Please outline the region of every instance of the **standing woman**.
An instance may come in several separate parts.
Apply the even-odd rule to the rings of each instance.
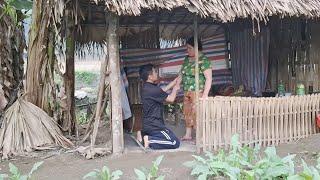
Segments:
[[[194,37],[192,37],[186,42],[188,56],[185,58],[181,69],[183,86],[184,94],[184,104],[183,109],[184,117],[186,125],[186,131],[185,135],[180,139],[183,141],[188,141],[192,140],[192,129],[196,127],[196,97],[195,92],[196,88],[195,75],[195,56],[194,41]],[[204,99],[208,97],[209,92],[211,88],[212,80],[212,72],[211,63],[207,57],[202,53],[202,44],[199,39],[198,43],[199,57],[199,97]]]

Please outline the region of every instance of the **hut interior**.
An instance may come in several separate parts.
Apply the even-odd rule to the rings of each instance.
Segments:
[[[318,12],[311,10],[308,14],[301,5],[293,9],[283,9],[278,11],[274,3],[266,1],[265,7],[267,13],[258,11],[259,8],[247,8],[247,11],[240,11],[230,8],[225,11],[211,7],[200,9],[206,5],[206,1],[197,7],[194,1],[179,5],[170,5],[169,0],[166,8],[155,5],[150,8],[134,8],[133,3],[127,6],[114,6],[105,2],[93,3],[86,0],[80,0],[79,5],[81,13],[80,25],[76,32],[76,52],[82,54],[91,53],[86,50],[93,45],[101,45],[105,43],[107,34],[109,13],[110,8],[119,15],[119,28],[117,32],[119,36],[120,53],[122,64],[125,68],[129,81],[129,89],[128,93],[133,113],[133,119],[129,129],[134,130],[140,127],[136,123],[142,116],[140,96],[141,83],[137,74],[137,70],[141,65],[151,63],[159,65],[162,82],[168,81],[178,73],[181,63],[172,63],[180,60],[177,56],[183,56],[185,52],[183,46],[186,39],[194,34],[194,12],[198,13],[198,31],[200,39],[208,45],[208,49],[213,48],[206,53],[212,54],[213,71],[224,70],[222,74],[213,79],[212,95],[245,96],[273,96],[277,93],[279,85],[283,84],[287,93],[295,94],[297,84],[301,83],[305,85],[307,94],[319,91],[319,53],[320,41],[316,34],[320,27],[319,21],[313,20],[307,20],[307,18],[319,16]],[[178,49],[178,55],[166,56],[164,55]],[[292,17],[283,18],[283,16],[293,16],[298,14],[306,16],[302,18]],[[254,3],[250,5],[243,4],[244,10],[248,6],[261,6]],[[213,46],[209,46],[212,40]],[[217,73],[213,72],[213,77]],[[225,83],[215,83],[221,81]]]

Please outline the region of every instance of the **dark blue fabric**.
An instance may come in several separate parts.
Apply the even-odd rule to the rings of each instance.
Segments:
[[[168,129],[165,129],[161,131],[155,131],[147,134],[148,136],[149,144],[150,142],[149,147],[152,149],[175,149],[179,147],[180,146],[180,142],[179,140],[172,131]]]

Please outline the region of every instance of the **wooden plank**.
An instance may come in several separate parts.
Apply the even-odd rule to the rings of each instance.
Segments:
[[[299,99],[297,103],[298,103],[299,112],[300,116],[300,120],[299,123],[300,121],[298,128],[299,126],[298,130],[299,128],[299,139],[303,136],[304,120],[304,114],[303,110],[302,99],[300,95],[299,98]]]
[[[268,98],[263,98],[265,99],[264,114],[264,127],[265,127],[264,129],[265,133],[264,131],[265,135],[264,140],[265,146],[269,146],[269,137],[270,133],[269,124],[270,124],[269,117],[270,111],[269,113],[270,106]]]
[[[312,132],[313,134],[316,133],[316,123],[315,125],[316,117],[316,112],[317,114],[316,107],[316,95],[312,95],[311,98],[312,105],[311,106],[312,114],[311,119],[312,117]]]
[[[252,98],[250,98],[252,97],[248,98],[248,107],[247,105],[248,109],[248,126],[246,134],[248,134],[248,141],[249,147],[252,147],[253,145],[253,125],[254,117],[253,119],[254,112],[254,108],[252,106]]]
[[[232,106],[232,132],[231,136],[232,136],[237,133],[237,107],[235,98],[232,98],[231,104]]]
[[[272,98],[270,98],[271,104],[271,111],[270,115],[271,125],[271,145],[273,145],[273,147],[276,143],[275,128],[275,113],[276,103],[276,99]]]
[[[263,146],[263,137],[264,139],[263,128],[264,128],[263,125],[263,109],[264,101],[262,97],[261,99],[259,99],[257,104],[255,105],[259,106],[259,112],[258,110],[259,114],[258,116],[259,118],[259,136],[258,141],[259,139],[259,145],[262,146]]]
[[[309,95],[308,95],[304,97],[303,100],[303,108],[304,114],[303,112],[304,116],[304,138],[306,138],[308,136],[309,122],[310,121],[309,116],[308,108],[308,104],[307,100],[309,99]]]
[[[201,138],[201,143],[200,141],[198,145],[201,146],[203,151],[207,151],[207,147],[206,142],[207,137],[208,137],[206,133],[207,131],[207,127],[206,127],[207,122],[206,111],[205,100],[199,100],[199,107],[202,107],[199,110],[199,120],[202,122],[197,123],[197,126],[199,126],[199,130],[201,130],[202,131],[197,131],[197,135],[199,133],[198,137]]]
[[[275,110],[274,115],[275,113],[275,138],[276,140],[275,145],[278,145],[280,141],[280,131],[279,127],[280,121],[279,122],[280,114],[280,103],[279,98],[275,98],[275,104],[276,102]]]
[[[242,132],[242,119],[241,104],[241,98],[237,98],[236,101],[237,117],[237,134],[239,134],[239,140],[242,144],[242,139],[243,141],[241,130]]]
[[[218,149],[217,138],[216,134],[217,130],[216,131],[217,127],[217,107],[220,106],[220,103],[218,99],[216,99],[214,103],[214,111],[211,113],[213,113],[214,121],[212,128],[213,128],[213,132],[212,130],[213,136],[213,140],[214,150],[217,150]]]
[[[306,118],[306,137],[308,137],[311,133],[311,116],[310,111],[311,113],[309,106],[310,108],[311,98],[310,100],[310,96],[309,94],[306,98],[305,104]]]
[[[214,147],[214,144],[213,143],[215,134],[214,127],[216,119],[215,115],[216,109],[215,111],[216,101],[215,102],[214,98],[212,98],[209,103],[210,108],[210,112],[208,112],[209,117],[210,116],[209,133],[209,138],[210,136],[209,142],[210,150],[211,152]]]
[[[297,136],[298,140],[301,136],[301,127],[302,125],[301,118],[302,120],[301,115],[301,105],[300,100],[301,100],[299,96],[297,96],[297,101],[296,103],[297,107],[296,105],[297,113],[297,132],[298,132]]]
[[[216,129],[217,135],[216,133],[218,148],[221,148],[221,130],[222,114],[222,110],[223,100],[221,97],[219,100],[219,106],[217,108],[217,119],[216,124],[217,122]]]
[[[267,139],[268,141],[267,136],[268,136],[267,132],[268,134],[267,126],[268,122],[267,124],[267,109],[268,103],[266,99],[267,98],[263,98],[263,104],[264,104],[262,108],[263,112],[262,114],[263,120],[262,125],[263,123],[263,130],[262,128],[263,134],[263,146],[267,146]]]
[[[285,136],[284,140],[285,138],[285,142],[288,142],[289,138],[289,127],[288,118],[289,108],[289,104],[286,97],[285,99],[284,97],[284,124]]]
[[[246,129],[245,122],[247,121],[247,117],[246,117],[247,115],[245,113],[246,109],[245,111],[246,107],[246,98],[244,97],[245,98],[241,98],[240,102],[241,114],[241,118],[242,116],[241,120],[240,125],[241,123],[241,129],[242,139],[242,143],[245,144],[247,143],[246,134]]]
[[[227,109],[227,122],[226,124],[228,128],[227,127],[225,142],[226,140],[226,148],[229,149],[230,142],[232,134],[232,106],[231,99],[228,98]]]
[[[279,132],[280,138],[280,143],[286,142],[284,140],[285,133],[284,132],[284,112],[283,114],[284,110],[284,103],[283,98],[279,98],[280,104],[280,109],[279,107],[280,111],[280,114],[279,112],[280,118],[280,128],[279,130],[280,134]]]
[[[254,144],[255,146],[259,144],[257,143],[259,139],[258,132],[259,132],[258,130],[259,126],[258,128],[259,112],[258,113],[259,109],[259,105],[258,107],[259,101],[255,99],[256,100],[252,100],[252,103],[251,101],[253,108],[254,106],[253,122],[253,139],[255,143]]]
[[[292,110],[293,106],[293,99],[290,97],[288,97],[288,120],[289,128],[288,126],[289,130],[289,140],[292,141],[294,137],[293,134],[293,119],[292,117],[293,113],[292,115],[293,109]]]
[[[297,98],[298,97],[293,96],[295,97],[292,97],[292,101],[294,101],[293,106],[293,113],[292,111],[293,115],[293,134],[294,140],[296,140],[298,135],[298,129],[297,131],[298,126],[297,119],[297,103],[295,103],[295,102]]]
[[[320,111],[320,96],[319,93],[315,99],[316,99],[315,105],[316,103],[316,111],[315,109],[317,115]],[[319,132],[319,128],[315,127],[316,128],[316,132]]]

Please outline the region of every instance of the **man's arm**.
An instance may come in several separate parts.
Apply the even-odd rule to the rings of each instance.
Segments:
[[[176,82],[177,82],[177,78],[175,79],[169,83],[166,87],[162,88],[163,91],[166,92],[175,86]]]
[[[166,102],[173,103],[175,101],[177,93],[180,88],[180,84],[176,84],[173,88],[173,89],[170,95],[166,98]]]

